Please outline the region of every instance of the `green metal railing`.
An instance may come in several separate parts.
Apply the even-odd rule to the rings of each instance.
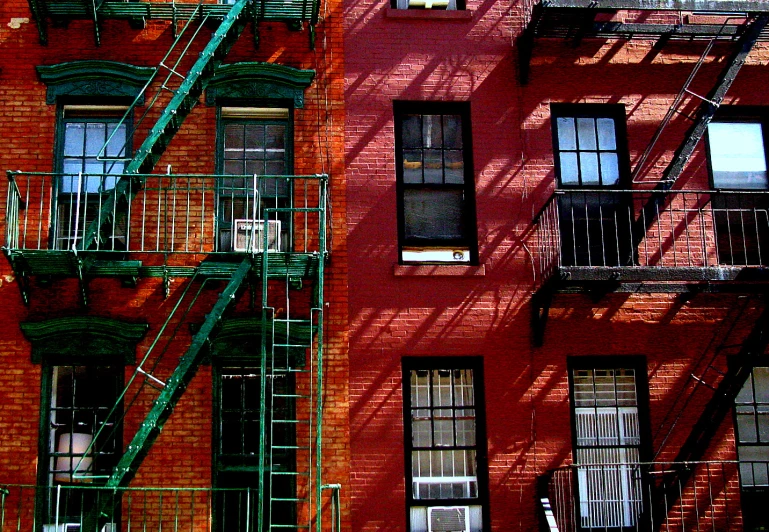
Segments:
[[[6,231],[5,249],[11,251],[117,251],[125,253],[227,253],[266,249],[272,252],[303,253],[325,253],[318,235],[319,227],[325,223],[327,175],[286,176],[179,175],[140,175],[144,184],[129,183],[134,200],[123,208],[111,201],[105,189],[122,177],[137,177],[126,174],[82,174],[75,176],[51,173],[7,172],[9,182],[5,216]],[[113,218],[108,237],[103,241],[94,240],[88,249],[83,246],[83,237],[89,222],[101,223],[99,216],[105,206],[118,210],[119,215]],[[62,178],[75,181],[72,188],[81,192],[70,194],[56,194]],[[241,214],[226,216],[220,211],[236,203],[242,208]],[[272,237],[263,244],[258,237]]]

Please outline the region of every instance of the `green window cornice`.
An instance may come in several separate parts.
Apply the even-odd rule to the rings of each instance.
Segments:
[[[292,100],[295,108],[302,108],[304,104],[304,92],[311,84],[315,75],[315,70],[304,70],[273,63],[255,62],[240,62],[220,66],[206,89],[206,104],[215,105],[219,99],[283,99]]]
[[[47,86],[46,103],[55,104],[60,96],[90,97],[119,97],[134,100],[156,70],[151,67],[143,67],[114,61],[94,60],[83,60],[36,67],[39,77]],[[138,103],[143,103],[143,99]]]
[[[262,340],[262,320],[258,317],[251,318],[232,318],[222,321],[221,326],[209,345],[213,361],[229,361],[246,363],[260,360]],[[277,321],[273,323],[268,320],[266,344],[289,345],[296,347],[275,347],[275,357],[284,365],[288,354],[288,363],[294,367],[304,367],[306,351],[304,347],[311,344],[315,329],[309,322],[291,322],[290,327],[285,322]]]
[[[50,357],[83,361],[94,358],[99,358],[127,364],[135,364],[136,344],[143,338],[149,328],[147,323],[129,323],[109,318],[87,316],[83,317],[65,317],[36,322],[20,323],[22,332],[32,345],[32,363],[39,363]]]

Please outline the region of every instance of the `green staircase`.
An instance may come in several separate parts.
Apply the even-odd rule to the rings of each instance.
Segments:
[[[163,86],[173,92],[173,96],[133,157],[127,164],[125,174],[150,174],[175,135],[198,101],[204,90],[214,75],[216,70],[239,37],[248,22],[244,12],[251,0],[236,0],[208,43],[186,75],[180,76],[173,71],[168,79],[181,79],[178,87]],[[103,203],[99,213],[86,230],[80,245],[80,250],[87,250],[96,245],[97,248],[106,241],[116,217],[127,211],[131,201],[142,185],[142,180],[138,175],[134,178],[121,177]],[[162,65],[157,69],[167,68]]]
[[[200,328],[194,336],[189,347],[171,376],[166,382],[148,414],[106,483],[106,488],[120,488],[128,485],[169,417],[195,374],[206,352],[203,348],[225,312],[230,306],[251,269],[251,259],[247,258],[242,261]]]

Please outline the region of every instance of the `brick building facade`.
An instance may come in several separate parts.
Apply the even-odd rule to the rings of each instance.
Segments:
[[[352,530],[383,530],[762,530],[767,481],[762,417],[765,383],[764,245],[766,241],[766,90],[765,6],[755,2],[468,2],[360,1],[345,3],[346,152],[350,264],[350,386]]]
[[[347,527],[347,494],[333,488],[348,483],[349,444],[347,416],[347,303],[341,9],[340,2],[283,2],[257,7],[247,2],[60,2],[9,0],[0,4],[0,44],[4,57],[0,79],[3,169],[10,171],[3,193],[2,326],[0,416],[4,530],[106,530],[171,527],[200,530],[330,529],[337,518]]]

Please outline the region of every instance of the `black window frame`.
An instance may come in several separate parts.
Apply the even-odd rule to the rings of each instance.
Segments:
[[[122,150],[123,156],[121,161],[103,160],[104,174],[108,173],[116,166],[120,167],[118,174],[124,173],[125,167],[132,154],[133,130],[133,112],[126,114],[130,103],[121,98],[103,100],[89,101],[82,98],[62,99],[57,106],[56,115],[56,127],[54,147],[54,170],[62,176],[53,180],[53,201],[49,235],[49,249],[64,249],[59,246],[60,239],[71,243],[73,228],[70,221],[69,237],[61,237],[60,234],[64,229],[60,227],[60,209],[65,206],[68,197],[71,208],[73,197],[77,196],[77,192],[63,192],[63,181],[68,178],[63,175],[65,171],[67,123],[92,123],[119,124],[125,127],[125,143]],[[101,192],[91,193],[91,198],[80,198],[81,203],[89,202],[94,205],[85,209],[99,208],[111,189],[103,187],[107,180],[112,178],[103,177],[99,186]],[[121,251],[127,243],[123,241],[126,237],[126,227],[115,227],[116,232],[108,247],[101,249]],[[83,219],[78,228],[78,235],[83,234],[90,220]],[[85,161],[89,158],[84,153],[76,157]],[[71,115],[67,117],[67,112],[72,107]],[[81,182],[81,188],[88,185]],[[111,138],[108,133],[105,140]]]
[[[764,157],[767,168],[767,172],[769,175],[769,107],[753,106],[743,106],[735,105],[733,106],[724,106],[718,109],[710,123],[719,123],[723,122],[734,123],[753,123],[761,125],[764,148]],[[769,190],[769,182],[766,188],[762,189],[734,187],[721,187],[717,189],[715,185],[709,136],[709,126],[705,133],[705,143],[709,185],[712,190],[734,191],[755,190]]]
[[[292,100],[274,99],[265,101],[257,100],[237,100],[221,99],[217,101],[216,122],[215,161],[216,173],[221,176],[227,175],[225,168],[225,132],[228,124],[234,124],[281,125],[285,127],[284,140],[284,170],[283,175],[289,176],[294,174],[294,108]],[[232,221],[226,219],[221,203],[221,191],[227,189],[220,178],[216,185],[216,248],[217,252],[235,252],[232,243]],[[254,116],[225,116],[222,110],[229,107],[260,109],[273,109],[277,112],[285,109],[289,115],[285,118],[261,118]],[[281,250],[293,250],[294,231],[291,214],[283,212],[269,218],[281,220]],[[293,183],[290,183],[284,201],[285,205],[272,205],[279,207],[289,207],[293,205]],[[230,246],[224,246],[222,232],[230,232]],[[263,219],[263,206],[257,206],[259,217]],[[274,186],[281,186],[280,181]],[[245,193],[243,197],[249,194]]]
[[[442,357],[420,356],[402,357],[402,379],[404,434],[404,456],[406,499],[406,516],[407,530],[411,530],[411,507],[457,506],[481,506],[483,532],[490,530],[489,501],[488,456],[486,426],[484,374],[484,359],[480,356]],[[476,471],[478,486],[477,498],[441,498],[419,499],[414,497],[413,488],[412,451],[414,450],[412,429],[411,372],[421,370],[471,370],[473,374],[473,389],[475,416],[475,435]],[[433,448],[445,450],[449,447],[433,446]]]
[[[577,466],[577,449],[586,447],[579,447],[577,440],[577,428],[574,379],[574,372],[578,370],[605,370],[632,369],[635,373],[636,401],[637,403],[640,443],[637,447],[639,452],[639,462],[649,462],[652,458],[652,447],[647,360],[645,356],[639,355],[613,356],[599,355],[595,356],[571,356],[567,358],[567,372],[569,391],[569,406],[572,442],[572,463]],[[643,529],[649,516],[648,510],[651,504],[646,487],[648,482],[644,471],[641,471],[642,502],[643,506],[641,514],[637,516],[635,526],[628,528],[614,528],[605,526],[595,527],[582,527],[581,523],[579,483],[577,470],[575,467],[573,480],[575,501],[574,505],[575,515],[575,525],[578,530],[590,531],[595,530],[609,530],[618,531]],[[596,449],[609,447],[592,446]]]
[[[225,437],[222,425],[223,399],[223,374],[237,375],[234,370],[241,370],[241,376],[247,371],[261,384],[260,369],[258,359],[243,360],[224,357],[213,364],[212,433],[211,459],[212,476],[212,485],[215,490],[219,488],[258,488],[259,456],[258,443],[255,454],[245,452],[245,446],[242,453],[223,453]],[[239,530],[236,526],[222,522],[224,508],[235,500],[235,504],[242,504],[243,492],[216,491],[213,501],[213,530]],[[291,448],[296,446],[297,433],[295,424],[283,423],[279,425],[288,431],[279,444],[286,448],[280,450],[282,467],[297,471],[297,460],[296,451]],[[283,515],[288,521],[279,523],[288,526],[297,526],[297,503],[288,499],[296,498],[297,488],[296,479],[279,489],[289,490],[279,495],[287,499],[281,502]],[[279,411],[290,419],[294,419],[296,414],[294,405],[287,399],[288,394],[296,394],[296,376],[290,372],[278,372],[273,375],[279,378],[285,378],[285,389],[277,391],[286,407]],[[271,506],[269,494],[263,498],[263,530],[269,530]],[[265,413],[266,433],[265,448],[270,449],[270,424],[274,411],[267,408]],[[254,489],[250,503],[254,513],[259,499],[258,490]],[[270,468],[265,466],[264,477],[264,485],[268,490],[270,485]],[[273,405],[276,397],[271,396],[269,386],[265,392],[267,405]],[[241,436],[245,438],[247,429],[243,426]],[[252,411],[259,423],[259,411]],[[267,377],[268,385],[271,378],[269,373]],[[243,413],[241,412],[241,424],[243,421]],[[243,525],[240,521],[236,525]]]
[[[123,403],[120,395],[125,385],[125,361],[118,357],[72,357],[50,356],[42,360],[39,438],[38,443],[38,463],[37,480],[42,489],[37,492],[35,515],[40,527],[56,517],[50,515],[51,498],[56,496],[55,485],[76,486],[81,483],[72,474],[69,482],[55,478],[56,459],[59,455],[57,450],[51,451],[51,443],[54,433],[60,428],[52,422],[54,379],[55,368],[109,368],[114,374],[114,388],[115,396],[108,399],[98,408],[109,413],[112,427],[101,440],[109,439],[114,447],[112,453],[105,453],[99,458],[99,450],[95,445],[92,451],[94,455],[92,467],[94,478],[89,480],[87,486],[97,486],[106,483],[106,477],[117,464],[123,454],[123,439],[121,418],[123,413]],[[96,507],[102,497],[109,496],[98,491],[76,490],[69,494],[68,501],[81,506],[73,516],[58,515],[60,521],[65,518],[75,518],[82,526],[82,520],[88,516],[87,505],[91,508]],[[113,509],[116,513],[108,520],[112,522],[120,522],[119,507],[115,506],[113,501]],[[56,407],[57,410],[73,410],[73,420],[76,411],[89,410],[84,407],[77,408]],[[75,462],[75,458],[68,458],[74,473],[77,472],[79,462]],[[69,490],[61,490],[66,498]],[[98,467],[98,461],[102,461],[102,467]],[[54,465],[54,470],[50,469],[52,461]],[[77,429],[73,425],[72,434]],[[57,447],[62,442],[56,442]]]
[[[626,118],[626,107],[622,104],[594,103],[570,104],[550,103],[554,164],[558,188],[565,189],[622,189],[629,187],[630,171]],[[587,118],[594,119],[609,118],[614,120],[615,127],[614,131],[616,150],[602,150],[597,146],[595,150],[561,150],[557,122],[558,118]],[[560,156],[561,151],[608,153],[616,153],[618,160],[618,176],[617,183],[605,185],[601,182],[597,184],[582,184],[581,171],[578,178],[579,182],[575,184],[563,183]],[[599,181],[603,180],[599,174]]]
[[[404,261],[403,254],[405,248],[421,248],[441,250],[456,248],[469,251],[469,261],[462,261],[461,264],[478,264],[478,245],[475,194],[475,180],[473,166],[471,111],[470,102],[394,101],[394,143],[398,221],[398,259],[400,264],[410,264],[434,261]],[[404,181],[404,152],[402,131],[404,118],[410,115],[457,115],[461,116],[463,184],[432,183],[411,184]],[[461,191],[463,195],[461,222],[465,233],[459,238],[434,239],[430,238],[406,238],[405,195],[407,190],[448,190]],[[448,261],[436,261],[440,264],[455,264]],[[448,150],[441,148],[442,153]]]
[[[769,494],[769,485],[745,485],[744,481],[743,460],[740,460],[740,446],[769,448],[769,441],[761,442],[761,436],[760,425],[757,421],[759,413],[769,418],[767,411],[759,412],[759,410],[769,408],[769,401],[757,401],[755,392],[751,391],[752,401],[738,403],[739,396],[749,381],[755,391],[754,369],[759,368],[765,368],[769,370],[769,359],[758,359],[751,369],[751,374],[735,397],[732,412],[735,436],[734,440],[736,456],[738,463],[740,486],[740,499],[742,511],[744,531],[749,532],[764,530],[769,526],[769,517],[765,510],[765,503]],[[754,410],[750,415],[755,418],[756,442],[743,442],[738,420],[740,415],[739,411],[740,405],[745,406]],[[752,475],[756,473],[756,463],[765,462],[764,469],[764,474],[769,476],[769,450],[764,461],[752,461]],[[732,368],[740,362],[734,357],[730,357],[728,363]]]

